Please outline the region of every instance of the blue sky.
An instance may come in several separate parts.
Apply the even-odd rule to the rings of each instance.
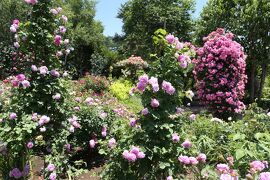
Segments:
[[[102,23],[104,27],[104,34],[107,35],[112,36],[116,33],[121,34],[122,32],[122,23],[120,19],[116,18],[118,11],[121,6],[121,4],[125,3],[128,0],[98,0],[98,3],[96,9],[97,10],[95,19],[100,20]],[[204,5],[206,4],[207,0],[196,0],[196,11],[194,17],[198,17]]]

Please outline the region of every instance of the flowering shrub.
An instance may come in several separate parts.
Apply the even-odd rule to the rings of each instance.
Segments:
[[[88,75],[83,78],[79,80],[79,84],[80,82],[82,85],[81,90],[83,91],[87,91],[91,90],[97,93],[101,93],[107,90],[108,90],[109,86],[109,82],[105,77],[99,76]]]
[[[67,101],[69,97],[67,89],[67,84],[65,80],[68,76],[67,72],[62,71],[61,67],[65,62],[67,57],[71,50],[68,39],[64,39],[66,30],[65,25],[68,19],[62,12],[62,8],[51,9],[51,0],[24,0],[31,8],[29,15],[29,20],[24,23],[14,19],[10,29],[14,36],[14,46],[18,54],[22,53],[27,60],[24,68],[18,69],[19,73],[15,76],[8,78],[5,82],[10,84],[12,87],[10,100],[6,103],[0,116],[0,138],[4,147],[3,155],[0,159],[2,178],[7,179],[14,178],[19,179],[25,179],[29,176],[30,156],[35,155],[42,154],[44,159],[44,169],[43,174],[44,178],[52,180],[58,179],[62,176],[71,175],[76,169],[69,163],[70,155],[66,150],[69,139],[73,139],[73,133],[78,132],[81,127],[85,125],[83,120],[77,118],[75,109],[70,110]]]
[[[128,129],[124,130],[123,135],[119,135],[119,132],[110,134],[110,136],[116,140],[116,144],[113,148],[113,153],[108,146],[108,139],[104,144],[105,148],[100,151],[107,154],[111,154],[111,158],[101,178],[108,179],[165,179],[169,176],[178,177],[187,170],[193,168],[197,170],[201,168],[200,162],[204,162],[206,157],[199,155],[201,152],[196,151],[196,146],[192,145],[192,141],[186,136],[178,135],[183,119],[188,120],[189,116],[182,116],[180,121],[173,116],[181,116],[177,110],[179,104],[178,91],[182,85],[181,83],[181,73],[191,66],[190,55],[194,54],[189,45],[179,42],[177,38],[170,35],[165,37],[166,32],[159,30],[158,41],[159,45],[163,48],[164,52],[163,56],[157,57],[155,62],[147,75],[140,76],[136,87],[132,89],[131,93],[138,92],[142,94],[142,103],[144,107],[138,117],[132,117],[127,123]],[[189,163],[184,164],[177,159],[189,155]],[[184,57],[179,60],[179,55]],[[184,66],[181,64],[187,64]]]
[[[143,70],[147,68],[148,67],[148,63],[141,58],[140,56],[135,56],[133,55],[127,59],[121,61],[116,63],[114,66],[114,71],[121,69],[121,73],[127,77],[133,80],[135,80],[137,77],[137,73],[139,70]]]
[[[233,40],[233,34],[229,33],[225,34],[223,29],[219,29],[209,34],[204,40],[205,42],[202,48],[197,49],[198,58],[194,61],[195,65],[194,72],[196,82],[197,92],[199,97],[203,103],[209,105],[217,116],[220,117],[228,118],[232,113],[237,114],[241,112],[245,109],[245,104],[240,100],[244,97],[245,84],[247,80],[247,77],[245,73],[246,62],[245,61],[245,57],[242,46]]]

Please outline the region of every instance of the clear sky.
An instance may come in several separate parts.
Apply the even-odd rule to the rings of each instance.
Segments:
[[[118,11],[121,6],[121,4],[125,3],[128,0],[98,0],[98,3],[96,9],[97,10],[95,19],[100,20],[102,23],[104,27],[104,34],[107,35],[112,36],[116,33],[121,34],[122,32],[122,22],[120,19],[116,18]],[[204,5],[206,4],[207,0],[196,0],[196,11],[194,17],[198,17]]]

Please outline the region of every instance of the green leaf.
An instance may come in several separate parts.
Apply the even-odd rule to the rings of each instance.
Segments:
[[[245,150],[241,149],[237,149],[235,154],[236,160],[238,160],[245,156]]]

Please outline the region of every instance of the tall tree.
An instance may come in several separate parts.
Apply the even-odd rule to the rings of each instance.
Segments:
[[[260,98],[262,93],[261,93],[264,85],[265,79],[269,65],[269,58],[270,32],[269,34],[270,25],[269,21],[270,17],[270,1],[266,0],[209,0],[206,6],[202,11],[200,19],[197,24],[196,35],[195,41],[199,44],[201,44],[200,39],[205,36],[218,27],[224,28],[229,31],[231,31],[236,35],[237,41],[243,45],[247,55],[249,83],[248,84],[249,98],[252,103],[256,97]]]
[[[194,0],[130,0],[124,4],[119,11],[118,18],[122,19],[123,23],[124,39],[128,55],[134,54],[146,57],[148,52],[151,52],[152,47],[152,37],[155,31],[160,28],[166,29],[169,32],[177,34],[183,41],[188,40],[190,36],[190,31],[192,28],[192,21],[191,14],[194,10]]]

